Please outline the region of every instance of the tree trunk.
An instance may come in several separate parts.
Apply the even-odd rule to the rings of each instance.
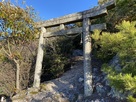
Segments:
[[[19,61],[15,59],[14,60],[14,61],[16,65],[16,89],[19,90],[20,90],[20,76],[19,78],[20,74],[20,68]]]
[[[91,52],[91,38],[89,32],[90,34],[89,30],[89,26],[90,22],[89,18],[84,18],[83,21],[83,41],[84,55],[84,96],[87,97],[87,96],[91,96],[91,95],[93,91],[92,84],[92,69],[91,66],[92,68],[91,63],[91,56],[90,58]]]
[[[33,87],[35,88],[39,88],[40,86],[40,82],[41,74],[42,66],[43,56],[44,52],[43,47],[44,42],[43,33],[47,31],[46,30],[43,26],[41,29],[41,33],[39,41],[38,50],[38,52],[36,62],[35,72],[34,79]]]

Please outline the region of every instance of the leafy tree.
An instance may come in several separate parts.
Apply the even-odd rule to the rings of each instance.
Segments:
[[[20,63],[22,58],[21,53],[21,52],[23,49],[23,45],[24,45],[31,40],[35,38],[35,34],[36,34],[38,30],[34,28],[34,23],[33,19],[34,15],[34,10],[27,7],[26,9],[20,8],[22,7],[16,6],[14,5],[9,2],[0,2],[0,35],[1,39],[0,48],[1,56],[0,58],[5,59],[6,59],[11,62],[13,62],[16,66],[16,88],[19,89],[20,89],[20,78],[19,80],[20,72]]]

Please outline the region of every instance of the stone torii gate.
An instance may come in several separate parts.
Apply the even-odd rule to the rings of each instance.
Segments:
[[[61,17],[37,23],[37,27],[40,28],[41,28],[41,32],[39,40],[38,52],[37,57],[35,70],[34,81],[33,87],[38,88],[39,88],[40,84],[40,79],[42,67],[43,55],[44,51],[43,50],[44,38],[49,37],[62,35],[67,34],[67,35],[72,34],[83,33],[83,43],[84,61],[84,67],[83,65],[84,71],[84,97],[89,96],[91,95],[93,91],[92,82],[92,74],[91,57],[91,42],[90,31],[92,31],[95,29],[106,29],[106,24],[99,24],[91,25],[90,20],[101,17],[107,15],[107,10],[109,10],[115,7],[115,2],[116,1],[112,0],[111,1],[99,6],[93,8],[85,11],[72,14],[71,14]],[[65,25],[68,24],[75,22],[78,22],[76,21],[81,21],[83,22],[83,26],[81,27],[65,30]],[[46,28],[53,27],[55,26],[60,26],[60,30],[55,32],[48,32],[47,33]]]

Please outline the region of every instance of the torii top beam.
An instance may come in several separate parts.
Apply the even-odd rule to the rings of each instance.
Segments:
[[[99,17],[107,14],[107,10],[111,9],[115,7],[115,1],[113,0],[110,1],[102,5],[94,7],[94,8],[80,12],[71,14],[57,18],[52,19],[40,22],[37,22],[36,27],[38,28],[43,27],[47,27],[56,26],[62,24],[72,23],[73,22],[80,21],[87,17],[91,19]]]

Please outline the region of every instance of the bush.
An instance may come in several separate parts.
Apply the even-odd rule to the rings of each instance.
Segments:
[[[55,38],[50,38],[46,40],[45,51],[43,62],[43,70],[41,82],[42,80],[42,82],[48,80],[59,77],[59,76],[63,74],[65,70],[65,66],[69,64],[70,64],[69,58],[70,58],[73,47],[73,42],[71,38],[61,37],[57,37]]]
[[[120,59],[120,63],[122,67],[122,68],[121,72],[118,72],[111,67],[107,65],[103,65],[103,71],[107,73],[108,75],[108,79],[110,80],[110,84],[114,87],[120,92],[126,95],[127,98],[131,100],[132,100],[133,97],[133,101],[136,97],[133,96],[136,94],[136,22],[123,21],[120,25],[116,26],[116,28],[120,31],[116,33],[109,33],[105,32],[100,35],[99,31],[95,31],[94,35],[92,35],[93,38],[95,42],[94,45],[96,49],[99,44],[100,48],[98,52],[97,51],[98,57],[99,57],[104,60],[107,59],[109,59],[109,56],[113,56],[116,54],[118,55]],[[125,94],[128,93],[130,94]]]

